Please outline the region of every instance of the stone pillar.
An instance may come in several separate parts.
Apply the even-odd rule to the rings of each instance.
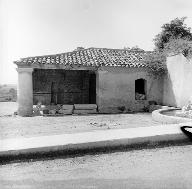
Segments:
[[[32,76],[33,68],[17,68],[18,74],[18,93],[17,97],[18,105],[18,115],[23,116],[32,116],[33,112],[33,91]]]
[[[108,71],[99,69],[96,73],[96,103],[98,107],[98,111],[101,113],[102,113],[103,103],[103,97],[102,99],[103,93],[102,95],[103,91],[103,81],[104,83],[103,76],[104,74],[108,73]]]

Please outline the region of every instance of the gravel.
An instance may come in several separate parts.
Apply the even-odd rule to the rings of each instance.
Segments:
[[[87,131],[113,129],[120,129],[137,127],[154,126],[161,124],[152,120],[151,113],[122,114],[111,114],[105,115],[103,114],[82,116],[72,115],[60,117],[44,117],[40,116],[30,117],[23,117],[10,115],[12,114],[16,108],[17,104],[15,103],[2,103],[1,101],[0,106],[0,135],[0,139],[10,138],[25,137],[30,137],[46,135],[53,135],[67,133],[85,132]]]

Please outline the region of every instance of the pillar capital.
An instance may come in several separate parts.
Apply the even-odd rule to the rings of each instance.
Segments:
[[[32,73],[34,69],[32,68],[23,68],[20,67],[16,68],[16,69],[18,73],[23,72],[27,72]]]

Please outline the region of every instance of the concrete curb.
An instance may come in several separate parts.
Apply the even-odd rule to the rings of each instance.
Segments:
[[[65,157],[71,155],[90,153],[103,152],[111,150],[133,149],[157,147],[161,145],[171,145],[184,143],[188,143],[191,141],[180,131],[180,126],[184,125],[173,125],[164,125],[151,127],[147,127],[124,129],[110,130],[81,133],[59,135],[28,138],[8,139],[0,141],[0,162],[1,164],[10,162],[14,161],[44,158],[56,157],[60,156]],[[191,126],[191,123],[187,124]]]

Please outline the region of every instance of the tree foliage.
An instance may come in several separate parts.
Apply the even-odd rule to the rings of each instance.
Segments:
[[[14,88],[10,88],[12,89],[9,89],[9,93],[12,94],[16,94],[17,92]]]
[[[170,54],[174,55],[182,53],[185,57],[190,58],[192,58],[192,41],[187,40],[189,39],[175,38],[171,38],[169,42],[165,44],[164,50],[163,50],[165,54],[170,55]]]
[[[133,47],[129,48],[131,47],[124,47],[125,50],[138,51],[145,51],[137,46],[135,46]]]
[[[192,40],[192,33],[190,32],[191,28],[187,26],[184,22],[186,18],[187,17],[184,17],[180,18],[176,18],[169,23],[164,24],[161,28],[162,28],[162,32],[157,35],[156,35],[154,39],[156,50],[161,51],[163,50],[168,42],[170,42],[171,39],[182,39],[190,41]]]
[[[190,32],[191,28],[187,27],[187,26],[184,22],[186,18],[187,17],[183,17],[181,18],[177,18],[173,20],[169,23],[164,24],[162,27],[162,31],[157,35],[156,35],[154,40],[155,44],[155,51],[152,53],[147,55],[145,59],[146,63],[148,63],[150,68],[149,72],[153,74],[154,75],[159,76],[165,73],[166,73],[167,69],[166,64],[166,56],[171,54],[172,55],[181,53],[185,56],[188,57],[192,57],[192,33]]]
[[[149,74],[151,74],[157,76],[157,77],[162,75],[166,73],[167,69],[166,64],[166,57],[164,53],[163,52],[155,51],[151,53],[146,55],[145,59],[144,57],[144,62],[148,65],[149,69]]]

